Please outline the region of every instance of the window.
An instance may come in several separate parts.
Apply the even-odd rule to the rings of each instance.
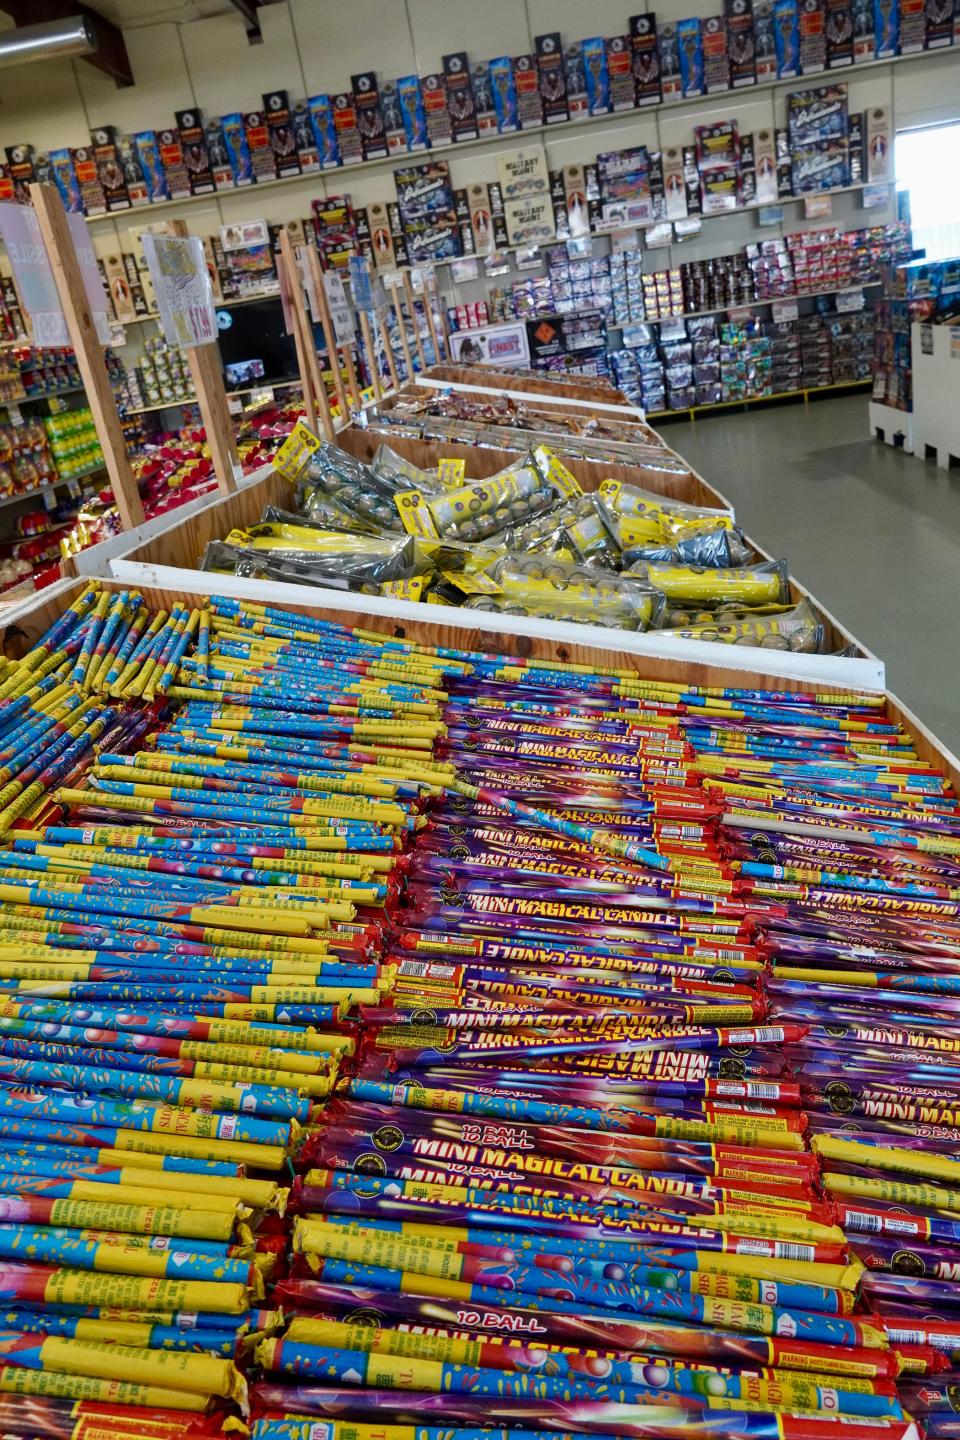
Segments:
[[[909,192],[913,242],[916,249],[925,251],[928,260],[960,256],[960,190],[953,182],[960,145],[960,123],[922,128],[898,133],[895,144],[895,167],[897,190]]]

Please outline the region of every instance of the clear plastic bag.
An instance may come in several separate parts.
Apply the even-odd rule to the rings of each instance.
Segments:
[[[645,581],[653,588],[661,590],[670,604],[716,605],[735,604],[751,607],[782,604],[789,598],[786,561],[767,561],[749,567],[728,569],[674,565],[636,564],[625,573]]]
[[[466,602],[469,608],[494,609],[503,612],[577,621],[634,631],[649,629],[658,623],[664,607],[664,595],[641,582],[594,570],[550,557],[508,554],[487,569],[487,577],[500,588],[498,593],[473,596]]]
[[[739,620],[713,617],[707,622],[676,629],[669,632],[680,638],[702,640],[737,645],[806,653],[821,652],[825,638],[824,628],[808,600],[804,599],[791,609],[775,615],[762,615],[745,616]]]
[[[628,568],[644,562],[663,565],[707,566],[713,568],[731,568],[747,565],[755,553],[747,543],[739,530],[708,522],[700,529],[691,530],[673,544],[663,541],[658,543],[650,542],[629,548],[622,556]]]
[[[339,588],[357,588],[364,583],[379,584],[389,580],[406,578],[416,573],[416,552],[412,537],[374,537],[273,523],[262,523],[245,530],[234,530],[224,540],[208,543],[201,565],[201,569],[266,578],[287,579]]]

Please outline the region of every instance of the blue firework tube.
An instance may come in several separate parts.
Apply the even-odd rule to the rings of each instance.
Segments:
[[[89,1148],[58,1140],[48,1142],[40,1137],[41,1130],[23,1136],[26,1144],[14,1135],[0,1138],[0,1170],[20,1169],[29,1174],[56,1176],[95,1166],[106,1169],[106,1156],[99,1156]],[[123,1163],[135,1168],[148,1168],[185,1176],[200,1175],[229,1179],[240,1179],[240,1166],[230,1162],[194,1159],[186,1157],[124,1153],[121,1160],[105,1143],[103,1147],[118,1170]]]
[[[116,1128],[121,1131],[142,1131],[199,1136],[204,1138],[243,1141],[251,1144],[286,1148],[292,1138],[289,1123],[244,1116],[218,1115],[157,1105],[146,1101],[116,1102],[63,1094],[26,1091],[0,1091],[0,1115],[14,1119],[34,1119],[83,1123]]]
[[[93,656],[96,645],[102,630],[111,600],[110,592],[102,591],[97,600],[92,615],[92,621],[82,645],[71,675],[72,681],[79,686],[83,684]]]
[[[10,1085],[66,1086],[89,1095],[105,1092],[130,1100],[151,1099],[171,1104],[196,1105],[202,1103],[203,1086],[215,1091],[217,1108],[231,1113],[240,1112],[262,1117],[305,1122],[309,1117],[312,1102],[307,1098],[298,1098],[291,1090],[244,1082],[233,1089],[228,1080],[204,1081],[83,1064],[12,1058],[0,1055],[0,1078]]]
[[[190,1252],[150,1242],[164,1237],[109,1236],[98,1232],[86,1232],[53,1227],[9,1226],[0,1224],[0,1256],[11,1261],[23,1260],[27,1255],[31,1264],[62,1266],[86,1270],[108,1269],[111,1252],[118,1245],[131,1256],[131,1274],[155,1275],[159,1278],[206,1280],[247,1285],[251,1283],[253,1267],[246,1261],[231,1258],[223,1253],[204,1253],[210,1242],[196,1242],[196,1247]]]

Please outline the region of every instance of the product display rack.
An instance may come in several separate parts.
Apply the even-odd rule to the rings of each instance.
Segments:
[[[422,151],[398,152],[384,157],[268,180],[244,187],[230,186],[202,195],[189,195],[83,218],[90,224],[122,221],[192,205],[210,206],[223,198],[250,197],[276,188],[309,185],[355,174],[367,174],[437,156],[443,159],[496,146],[522,146],[532,140],[632,124],[645,117],[658,119],[691,108],[722,105],[787,88],[800,88],[844,80],[928,58],[931,53],[950,53],[949,49],[942,52],[919,52],[783,78],[773,79],[734,89],[621,110],[611,113],[487,135]],[[787,203],[778,199],[770,204]]]
[[[873,385],[870,376],[854,380],[835,382],[822,386],[809,386],[768,395],[762,395],[722,401],[708,405],[688,407],[677,410],[661,410],[647,412],[647,418],[659,420],[677,419],[695,421],[698,415],[723,410],[736,409],[768,403],[778,403],[802,397],[806,404],[811,395],[867,390]]]
[[[676,320],[685,320],[751,310],[763,306],[833,297],[854,291],[875,288],[883,282],[878,279],[871,279],[825,290],[793,293],[780,296],[751,300],[704,310],[686,311],[634,321],[620,322],[607,321],[607,330],[622,331],[636,325],[646,324],[655,325]],[[544,318],[539,316],[529,318]]]

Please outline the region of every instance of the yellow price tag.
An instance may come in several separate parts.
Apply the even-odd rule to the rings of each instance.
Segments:
[[[461,458],[441,458],[438,463],[438,477],[441,484],[449,488],[459,488],[465,482],[465,460]]]
[[[302,420],[298,420],[290,434],[278,450],[273,461],[274,469],[289,480],[296,480],[321,445],[321,441]]]

